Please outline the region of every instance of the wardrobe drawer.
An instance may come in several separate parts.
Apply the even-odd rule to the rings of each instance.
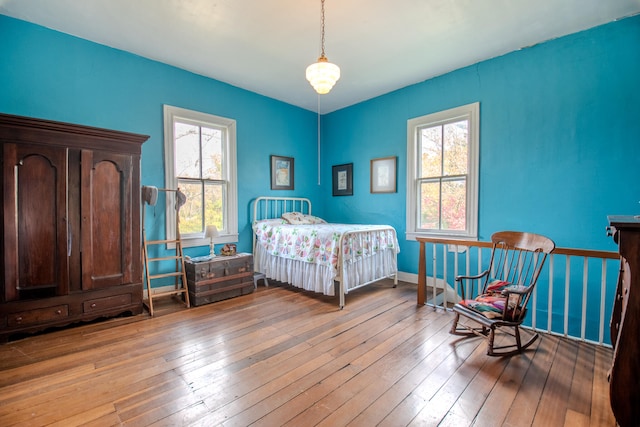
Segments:
[[[9,313],[7,321],[7,326],[12,327],[26,325],[32,325],[47,322],[53,320],[62,319],[69,316],[69,310],[67,305],[59,305],[55,306],[42,308],[16,313]]]
[[[130,294],[123,294],[107,297],[94,299],[83,302],[83,309],[84,313],[96,312],[121,306],[125,306],[131,304],[132,299]]]

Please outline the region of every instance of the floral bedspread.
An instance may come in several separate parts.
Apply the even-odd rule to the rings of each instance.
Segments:
[[[394,249],[399,252],[395,230],[389,226],[379,225],[327,224],[297,225],[283,224],[273,220],[256,221],[253,227],[257,239],[256,244],[262,245],[271,255],[329,266],[337,268],[340,241],[343,234],[348,233],[343,241],[343,262],[347,263],[361,256],[367,256],[389,248]]]

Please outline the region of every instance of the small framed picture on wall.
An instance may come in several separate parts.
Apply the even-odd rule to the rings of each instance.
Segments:
[[[370,193],[396,193],[396,159],[395,155],[390,157],[372,159],[370,166]]]
[[[271,155],[271,190],[294,190],[294,159],[291,157],[287,157]]]
[[[348,164],[339,165],[335,165],[332,167],[333,189],[333,196],[340,196],[353,195],[353,162]]]

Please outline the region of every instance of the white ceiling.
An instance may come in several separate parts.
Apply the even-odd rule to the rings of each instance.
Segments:
[[[320,0],[0,0],[0,13],[165,63],[313,111],[317,111],[318,97],[305,79],[304,70],[320,55]],[[325,51],[329,61],[341,66],[342,77],[330,93],[320,97],[320,112],[327,113],[480,61],[640,12],[640,0],[325,0],[326,32]]]

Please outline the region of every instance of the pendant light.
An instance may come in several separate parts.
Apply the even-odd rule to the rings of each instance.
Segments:
[[[330,93],[329,92],[340,77],[340,68],[336,65],[329,62],[325,55],[324,43],[325,41],[325,27],[324,4],[324,0],[321,0],[321,55],[318,59],[317,62],[307,67],[306,72],[306,77],[307,79],[319,95]]]

